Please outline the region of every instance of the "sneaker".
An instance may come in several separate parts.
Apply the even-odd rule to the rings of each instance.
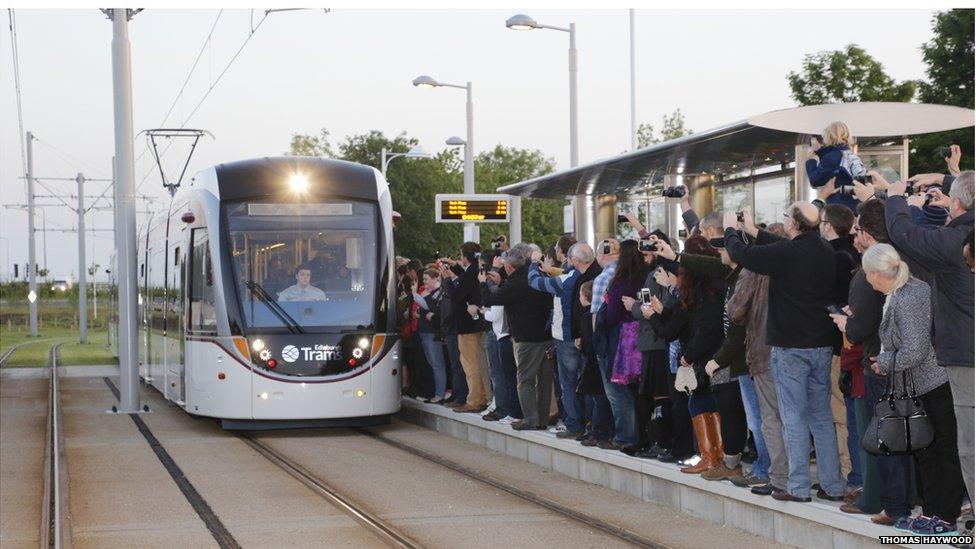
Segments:
[[[563,431],[556,433],[556,437],[560,439],[568,439],[570,438],[575,439],[579,436],[583,434],[583,431]]]
[[[429,403],[434,404],[439,404],[443,402],[445,398],[438,396],[436,396],[429,400]]]
[[[911,532],[917,535],[926,536],[954,536],[958,534],[956,526],[945,521],[936,516],[932,516],[928,521],[916,521],[911,528]]]
[[[426,398],[418,395],[413,397],[416,400],[420,402],[426,402],[430,401]]]
[[[514,422],[517,421],[515,417],[510,416],[506,416],[498,420],[498,423],[502,425],[510,425]]]
[[[443,398],[445,400],[451,400],[453,396],[453,394],[451,390],[447,390],[444,395]]]
[[[485,415],[494,412],[496,409],[494,398],[488,405],[485,411],[482,415]]]
[[[917,522],[920,527],[924,523],[928,522],[930,519],[921,515],[915,517],[907,516],[898,518],[892,525],[894,529],[905,532],[913,532]],[[872,518],[872,522],[874,522],[874,518]],[[884,513],[880,514],[884,516]]]
[[[748,475],[735,477],[730,479],[733,485],[743,488],[750,488],[754,486],[764,485],[764,484],[768,483],[768,479],[763,479],[751,474]]]

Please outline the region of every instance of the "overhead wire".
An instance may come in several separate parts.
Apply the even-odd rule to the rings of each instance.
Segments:
[[[46,148],[53,154],[58,157],[67,164],[80,164],[90,169],[98,175],[105,176],[109,175],[102,169],[98,168],[93,165],[78,158],[46,141],[34,136],[34,140]]]
[[[22,165],[22,170],[26,178],[27,172],[26,147],[25,141],[26,137],[23,121],[22,96],[19,68],[19,53],[16,29],[16,20],[14,10],[8,7],[8,20],[10,32],[12,52],[12,69],[13,73],[18,119],[19,136],[18,141],[20,150]]]

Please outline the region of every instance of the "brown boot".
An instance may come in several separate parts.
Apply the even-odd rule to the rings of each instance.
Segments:
[[[696,465],[680,468],[681,473],[695,474],[699,474],[712,468],[718,463],[714,461],[713,439],[707,427],[707,413],[697,415],[692,418],[692,422],[699,449],[701,459]]]
[[[720,423],[721,423],[720,415],[717,411],[706,414],[706,427],[708,431],[708,436],[712,443],[713,455],[713,462],[716,466],[723,463],[724,459],[724,447],[721,435]]]

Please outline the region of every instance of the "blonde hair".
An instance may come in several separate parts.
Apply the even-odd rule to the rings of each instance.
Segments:
[[[862,257],[862,268],[867,272],[875,273],[894,281],[892,292],[896,291],[906,284],[910,276],[909,267],[900,257],[895,248],[889,244],[883,243],[878,243],[869,248]]]
[[[836,121],[829,124],[823,131],[824,145],[838,145],[842,144],[853,145],[854,142],[847,124],[841,121]]]

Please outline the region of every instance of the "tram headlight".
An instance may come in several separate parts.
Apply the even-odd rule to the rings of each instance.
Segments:
[[[271,358],[271,354],[269,350],[268,349],[264,349],[262,350],[261,350],[259,355],[262,361],[267,361]]]
[[[293,174],[289,180],[289,184],[293,192],[300,194],[306,192],[309,186],[309,182],[306,176],[299,174]]]
[[[358,345],[359,349],[364,350],[368,348],[369,346],[369,339],[365,337],[363,337],[358,341]]]
[[[265,342],[261,339],[255,339],[252,343],[252,349],[257,352],[263,351],[266,347]]]
[[[363,348],[357,348],[359,347],[352,349],[352,356],[356,359],[358,359],[362,358],[364,353]]]

